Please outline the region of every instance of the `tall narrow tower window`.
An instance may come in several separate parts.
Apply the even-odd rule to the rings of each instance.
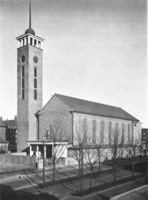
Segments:
[[[34,89],[34,99],[37,100],[37,91],[38,90]]]
[[[34,67],[34,77],[37,77],[37,69],[38,68]]]
[[[37,69],[38,68],[34,67],[34,98],[36,101],[37,97]]]
[[[34,39],[30,38],[30,45],[32,45],[32,40]]]
[[[34,87],[36,90],[37,86],[37,79],[35,77],[34,82]]]
[[[35,38],[34,42],[34,46],[36,46],[37,42]]]
[[[25,95],[25,70],[23,65],[22,67],[22,99],[24,99]]]

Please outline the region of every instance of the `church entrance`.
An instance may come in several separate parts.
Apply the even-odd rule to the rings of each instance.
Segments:
[[[52,145],[47,145],[46,148],[46,156],[47,158],[51,158],[52,156]]]

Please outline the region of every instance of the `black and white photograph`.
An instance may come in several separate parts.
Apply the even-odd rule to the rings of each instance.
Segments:
[[[147,0],[0,0],[0,200],[144,200],[148,199],[148,79],[147,56]]]

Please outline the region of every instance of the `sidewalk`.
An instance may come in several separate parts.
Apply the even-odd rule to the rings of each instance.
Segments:
[[[16,164],[7,162],[3,163],[0,163],[0,175],[13,174],[13,173],[25,171],[34,170],[34,168],[32,168],[29,166],[25,166],[20,164]]]

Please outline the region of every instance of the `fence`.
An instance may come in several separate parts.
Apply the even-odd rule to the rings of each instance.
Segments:
[[[17,164],[34,167],[35,165],[35,159],[34,157],[30,157],[22,155],[14,155],[7,153],[9,154],[0,154],[0,163],[7,163],[5,162],[10,163]]]

